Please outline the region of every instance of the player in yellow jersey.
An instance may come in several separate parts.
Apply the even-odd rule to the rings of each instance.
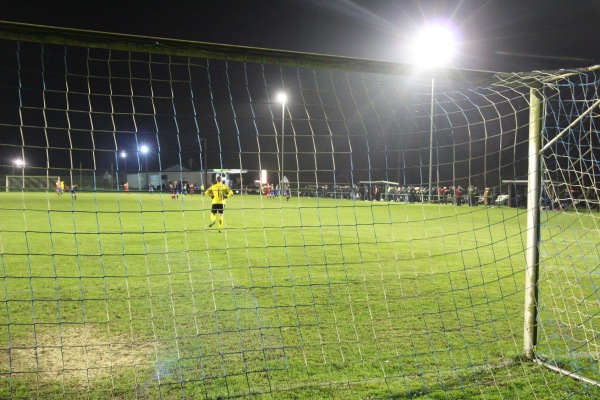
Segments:
[[[205,193],[208,196],[212,197],[211,224],[208,226],[211,227],[215,224],[216,220],[216,214],[219,213],[219,219],[218,224],[220,233],[223,227],[224,219],[223,211],[224,213],[225,200],[233,195],[232,190],[226,185],[222,181],[221,176],[217,176],[217,182],[208,188]]]

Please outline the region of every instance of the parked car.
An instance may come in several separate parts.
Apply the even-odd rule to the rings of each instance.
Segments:
[[[494,203],[496,205],[508,205],[509,197],[509,195],[507,194],[501,194],[497,196]]]
[[[255,185],[243,185],[243,194],[260,194],[260,187]],[[239,184],[235,184],[230,186],[230,187],[234,193],[235,194],[239,194],[242,190],[242,186]]]

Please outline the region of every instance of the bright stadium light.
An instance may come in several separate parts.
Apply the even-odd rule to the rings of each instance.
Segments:
[[[25,162],[23,159],[19,158],[16,159],[14,159],[13,162],[12,175],[15,175],[15,168],[22,168],[22,172],[25,166]]]
[[[287,101],[287,97],[286,93],[282,92],[278,93],[276,98],[278,102],[283,104],[284,103]]]
[[[451,62],[458,49],[458,31],[451,23],[447,22],[438,21],[427,25],[417,33],[416,37],[412,44],[411,53],[413,63],[425,67],[437,67],[446,65]]]

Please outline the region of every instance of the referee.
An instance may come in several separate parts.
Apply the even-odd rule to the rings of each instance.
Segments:
[[[225,200],[233,195],[232,190],[226,185],[222,181],[222,177],[217,175],[217,182],[208,188],[205,193],[208,197],[209,195],[212,199],[211,222],[209,226],[210,228],[215,224],[216,220],[216,214],[219,213],[219,222],[218,220],[219,234],[223,228],[224,220],[224,212]]]

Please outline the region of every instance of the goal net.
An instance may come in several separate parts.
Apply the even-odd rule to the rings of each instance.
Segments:
[[[543,178],[543,188],[540,202],[542,210],[541,220],[542,234],[540,244],[539,320],[537,351],[540,358],[569,371],[597,381],[600,376],[598,334],[600,330],[597,308],[600,304],[598,295],[600,255],[598,244],[600,240],[600,204],[599,200],[600,154],[599,150],[600,136],[596,123],[598,119],[598,94],[599,78],[598,71],[593,70],[586,73],[569,73],[567,79],[557,81],[545,89],[546,99],[546,123],[541,151]]]
[[[432,77],[405,65],[356,59],[5,24],[0,24],[0,69],[0,169],[8,190],[0,192],[0,398],[488,398],[598,397],[598,242],[598,90],[596,69],[503,74],[461,70],[440,70]],[[233,190],[222,215],[205,192],[219,177]],[[74,192],[54,193],[57,179]],[[532,94],[542,99],[539,114],[534,113]],[[533,310],[525,307],[525,298],[535,298]]]
[[[5,179],[6,191],[19,191],[23,190],[32,191],[40,191],[55,190],[56,181],[60,181],[60,177],[40,176],[6,175]]]

